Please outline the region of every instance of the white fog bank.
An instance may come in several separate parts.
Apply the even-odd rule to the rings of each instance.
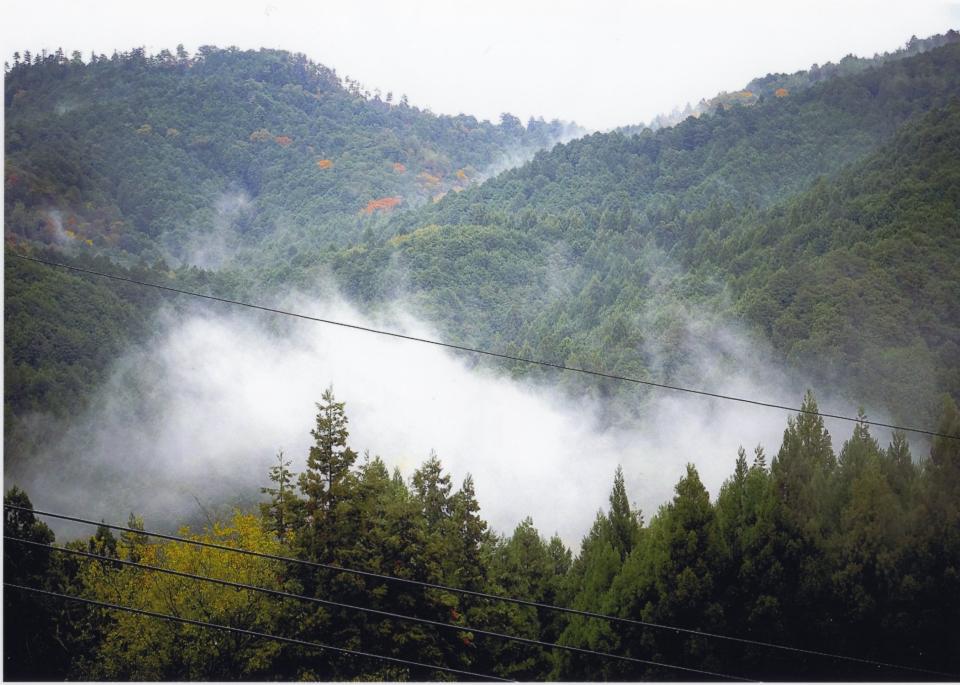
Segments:
[[[494,529],[508,534],[528,514],[545,537],[557,533],[576,551],[598,508],[606,506],[616,465],[623,465],[629,494],[648,520],[670,496],[688,461],[695,464],[712,497],[732,471],[738,446],[764,445],[770,458],[780,445],[787,412],[660,391],[640,425],[599,431],[597,405],[468,366],[471,360],[436,347],[305,321],[280,320],[243,311],[221,309],[186,314],[160,314],[157,336],[121,359],[90,410],[67,423],[38,422],[48,447],[15,460],[30,469],[9,464],[5,484],[25,487],[37,508],[111,521],[125,521],[128,511],[144,515],[149,526],[172,526],[228,503],[248,505],[257,500],[275,453],[282,447],[298,471],[303,469],[318,399],[331,382],[338,400],[346,402],[351,446],[361,455],[366,449],[409,477],[434,449],[457,486],[468,473],[473,474],[482,514]],[[293,311],[436,338],[428,327],[400,313],[388,320],[368,320],[347,305],[297,297],[284,304]],[[781,376],[768,368],[728,377],[711,389],[797,405],[804,389],[788,386]],[[830,424],[836,450],[850,433],[851,426]],[[70,534],[90,534],[85,530],[68,529]]]

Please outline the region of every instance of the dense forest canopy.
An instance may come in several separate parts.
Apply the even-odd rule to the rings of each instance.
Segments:
[[[954,43],[916,57],[892,62],[850,77],[838,77],[797,94],[686,121],[672,128],[628,137],[618,133],[589,136],[537,155],[530,163],[422,211],[395,217],[398,236],[342,252],[333,263],[347,289],[366,301],[392,297],[400,272],[410,298],[431,318],[447,323],[449,335],[573,366],[601,367],[609,372],[667,380],[688,373],[699,341],[684,323],[682,311],[697,304],[715,326],[732,321],[771,345],[782,359],[817,382],[844,387],[853,398],[910,423],[934,421],[937,394],[960,392],[956,372],[960,284],[956,198],[957,98],[960,88],[960,44]],[[926,398],[892,399],[913,384]],[[559,295],[551,277],[563,274]]]
[[[217,319],[217,310],[142,288],[22,260],[27,255],[161,285],[270,305],[295,292],[301,305],[342,294],[358,310],[416,316],[446,341],[566,366],[720,391],[735,378],[786,377],[792,407],[808,385],[861,414],[848,433],[831,435],[809,390],[778,442],[727,455],[733,473],[712,493],[701,461],[716,455],[692,453],[671,499],[641,513],[633,495],[643,473],[617,468],[609,496],[579,544],[543,535],[528,517],[507,535],[488,524],[471,475],[456,484],[435,453],[407,474],[351,441],[347,408],[366,399],[319,392],[311,446],[302,454],[279,454],[258,488],[234,492],[235,514],[218,521],[193,494],[206,522],[184,521],[183,537],[261,552],[256,558],[149,538],[139,505],[121,534],[106,526],[66,542],[31,505],[49,498],[6,480],[5,535],[35,543],[4,542],[5,580],[37,589],[509,679],[682,679],[711,673],[758,679],[956,679],[960,572],[960,40],[952,30],[886,54],[754,79],[743,92],[720,94],[679,119],[592,135],[567,122],[434,115],[391,93],[374,93],[299,54],[204,47],[196,53],[16,54],[5,75],[5,473],[90,467],[103,491],[125,489],[121,475],[62,443],[107,387],[135,414],[164,363],[128,354],[195,318]],[[4,593],[5,677],[92,680],[413,679],[453,677],[441,672],[255,637],[127,614],[7,588]],[[599,431],[638,424],[657,397],[649,389],[517,363],[472,361],[464,372],[546,388],[581,411],[600,406]],[[480,598],[480,592],[626,619],[627,623]],[[145,571],[142,564],[268,589],[272,594]],[[939,435],[876,434],[867,420],[878,417]],[[247,483],[255,456],[238,449],[229,474]],[[261,330],[274,344],[294,335],[293,327],[272,319]],[[139,419],[157,441],[165,414],[145,412]],[[203,441],[169,458],[203,461]],[[433,585],[402,584],[341,569],[354,569]],[[278,555],[326,565],[286,565]],[[517,484],[539,497],[534,479]]]
[[[8,542],[4,546],[6,582],[222,625],[239,625],[256,631],[513,679],[689,679],[691,673],[651,663],[754,679],[913,679],[959,672],[952,622],[960,608],[956,564],[960,554],[960,523],[954,498],[960,482],[960,413],[954,403],[945,404],[938,430],[955,438],[939,438],[919,467],[900,432],[883,448],[861,423],[836,451],[821,418],[804,413],[789,419],[780,448],[769,460],[762,447],[731,457],[735,469],[713,500],[690,463],[673,496],[656,512],[639,512],[627,497],[627,474],[617,468],[608,505],[601,508],[576,557],[558,538],[545,539],[527,518],[508,536],[492,533],[482,518],[470,476],[457,488],[434,454],[406,480],[377,457],[361,457],[350,447],[347,410],[328,388],[320,400],[305,470],[295,474],[282,451],[268,474],[260,515],[237,513],[231,521],[179,535],[217,544],[334,565],[319,569],[172,542],[153,542],[141,533],[146,523],[133,514],[119,538],[105,526],[65,547],[97,559]],[[5,633],[5,677],[132,680],[434,678],[439,674],[242,635],[210,640],[201,626],[184,626],[6,589],[5,616],[29,616],[30,627]],[[613,625],[607,621],[353,574],[341,567],[642,621],[649,625]],[[49,526],[33,515],[28,495],[14,487],[4,501],[23,509],[5,509],[5,535],[45,545],[55,541]],[[113,562],[114,558],[264,588],[275,595],[162,574]],[[478,632],[482,630],[644,660],[639,663],[527,644]],[[310,597],[385,612],[390,616],[337,606],[309,604]],[[855,660],[770,648],[769,643],[845,656]],[[698,633],[746,638],[748,643],[712,638]],[[816,401],[808,394],[801,408],[816,412]],[[276,597],[276,591],[299,595],[299,599]]]
[[[181,50],[150,55],[139,49],[109,57],[93,54],[86,63],[79,54],[17,55],[5,79],[6,139],[5,200],[8,232],[42,243],[79,244],[150,259],[188,260],[205,267],[218,267],[225,256],[241,248],[251,250],[269,238],[283,242],[289,259],[300,244],[318,247],[351,241],[395,206],[417,205],[469,186],[510,155],[526,154],[580,132],[575,125],[531,119],[526,126],[507,113],[497,125],[468,116],[438,116],[408,105],[403,97],[373,95],[305,56],[273,50],[245,51],[204,47],[192,56]]]
[[[920,156],[912,163],[895,150],[934,124],[922,114],[946,106],[958,94],[958,45],[949,32],[919,54],[865,63],[784,97],[719,110],[656,132],[596,134],[537,154],[529,164],[469,188],[474,173],[508,150],[544,148],[560,134],[561,124],[522,124],[506,115],[498,127],[466,118],[437,117],[403,105],[366,97],[326,68],[286,53],[204,49],[197,56],[132,53],[82,62],[52,55],[13,65],[7,80],[6,244],[53,248],[82,261],[99,254],[132,266],[132,254],[166,273],[165,258],[217,269],[215,277],[178,267],[178,279],[219,280],[222,295],[309,288],[332,272],[345,293],[367,308],[400,300],[453,340],[570,365],[600,367],[607,372],[694,383],[695,342],[704,333],[688,326],[690,307],[712,326],[733,326],[806,378],[906,424],[934,421],[938,393],[958,393],[955,365],[957,273],[948,193],[932,226],[899,217],[882,249],[856,257],[864,276],[851,280],[836,267],[874,227],[863,222],[890,222],[886,209],[850,219],[821,226],[823,245],[789,266],[766,258],[770,249],[749,242],[776,222],[784,236],[801,235],[819,194],[836,183],[850,191],[833,203],[862,203],[861,190],[839,180],[859,175],[869,156],[874,162],[875,197],[911,176],[912,208],[901,202],[895,212],[912,212],[952,174],[953,156]],[[64,362],[6,346],[22,406],[54,410],[26,388],[39,373],[55,388],[101,377],[103,365],[87,354],[74,360],[71,380],[55,369]],[[433,175],[461,190],[417,210]],[[855,305],[872,334],[860,340],[858,324],[836,325],[841,301],[847,313]],[[883,275],[899,250],[913,274],[910,279]],[[826,275],[815,287],[837,303],[810,307],[811,273]],[[908,376],[925,399],[900,402],[895,397]],[[218,95],[214,110],[202,114],[193,103],[213,88]],[[603,397],[623,394],[619,386],[588,384],[587,391]],[[92,84],[111,96],[91,100]],[[279,144],[262,131],[292,138]],[[916,230],[932,237],[914,246]],[[21,300],[8,298],[8,311],[17,311]]]

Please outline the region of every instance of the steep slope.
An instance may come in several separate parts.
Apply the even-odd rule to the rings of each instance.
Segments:
[[[140,49],[127,54],[68,60],[60,53],[15,62],[5,81],[6,143],[5,191],[6,232],[40,242],[123,251],[152,258],[166,256],[215,268],[238,249],[247,249],[271,236],[295,251],[300,240],[314,247],[353,240],[380,215],[396,207],[416,205],[469,185],[506,153],[533,152],[578,129],[534,119],[525,127],[507,114],[499,126],[467,116],[439,116],[371,94],[302,56],[274,50],[244,51],[206,47],[192,57],[184,52],[148,56]]]
[[[889,255],[839,243],[821,253],[810,247],[809,203],[822,203],[817,179],[825,175],[849,193],[836,200],[843,206],[889,192],[843,183],[871,153],[887,165],[897,129],[951,127],[919,118],[960,94],[960,45],[954,44],[848,76],[837,77],[792,96],[727,110],[638,136],[599,134],[556,147],[519,168],[414,210],[366,216],[360,203],[409,191],[409,205],[423,197],[422,176],[444,148],[451,166],[489,158],[508,141],[539,136],[536,124],[525,129],[510,120],[473,129],[484,143],[472,151],[455,149],[470,118],[446,118],[371,101],[342,87],[333,74],[285,53],[205,50],[195,59],[134,54],[84,65],[53,60],[15,69],[8,81],[8,151],[8,238],[36,242],[59,219],[63,243],[75,245],[92,233],[90,250],[117,255],[117,245],[142,254],[203,252],[196,239],[224,223],[223,241],[205,244],[211,254],[243,249],[218,281],[222,290],[305,287],[332,270],[350,296],[370,307],[398,299],[437,324],[447,338],[558,362],[704,386],[719,380],[708,374],[749,361],[754,353],[729,347],[725,326],[746,327],[778,357],[834,387],[839,378],[860,401],[883,405],[901,419],[929,419],[930,391],[958,392],[958,381],[949,368],[958,337],[948,295],[955,281],[955,244],[932,238],[913,253],[905,249],[919,216],[943,194],[929,176],[917,176],[915,215],[897,214],[896,243],[920,291],[904,292],[904,281],[885,282],[885,297],[825,305],[819,301],[856,262],[867,280],[889,265]],[[185,135],[159,134],[170,111],[185,119],[206,142],[182,144]],[[395,171],[383,139],[412,135],[405,173]],[[879,220],[853,211],[854,218],[827,229],[850,235],[851,222],[868,242]],[[67,111],[79,88],[114,93],[114,105],[94,103]],[[941,178],[949,178],[948,161],[926,144],[913,165],[937,164]],[[139,206],[131,179],[154,190],[155,205]],[[917,401],[899,402],[901,384],[914,376]],[[605,396],[623,393],[622,385],[602,382],[587,387]],[[327,172],[342,173],[321,198],[313,195]],[[333,165],[323,170],[315,163],[323,143],[343,154],[322,151]],[[886,173],[883,183],[906,182],[909,169]],[[36,357],[29,361],[36,373],[59,360]],[[220,99],[202,97],[203,88],[228,88]],[[774,244],[763,229],[773,223],[784,242]],[[858,339],[860,322],[870,320],[871,340]],[[191,98],[211,110],[201,117],[189,108]],[[242,112],[228,115],[222,103],[242,103]],[[936,235],[949,234],[949,224],[929,224]],[[119,148],[90,143],[101,133]],[[59,73],[69,88],[43,82]],[[357,243],[337,252],[330,247],[336,240]],[[803,285],[801,277],[825,279],[822,286]],[[172,102],[165,99],[174,85],[184,92]],[[581,381],[563,378],[582,392]],[[362,127],[371,118],[386,124]]]
[[[523,210],[556,215],[570,209],[597,213],[596,222],[613,230],[653,231],[661,243],[672,243],[710,221],[711,217],[690,216],[690,212],[717,205],[741,208],[767,205],[806,187],[813,180],[867,154],[891,137],[908,118],[945,104],[960,91],[960,44],[952,44],[912,58],[892,62],[854,76],[834,79],[792,97],[781,98],[751,107],[737,107],[697,119],[690,119],[670,129],[628,137],[617,133],[592,135],[537,155],[527,166],[506,173],[476,189],[445,199],[422,217],[398,217],[401,228],[430,220],[445,224],[469,222],[471,205],[481,203],[485,209],[516,212]]]
[[[879,397],[888,407],[899,401],[909,406],[928,405],[935,398],[922,396],[929,387],[960,394],[960,137],[960,100],[955,99],[946,107],[935,111],[903,130],[884,150],[828,180],[820,180],[807,192],[749,222],[723,243],[712,260],[704,249],[702,262],[725,266],[739,308],[793,363],[808,368],[820,368],[822,378],[851,379],[858,395]]]
[[[930,419],[932,391],[960,392],[950,359],[956,360],[957,314],[948,295],[956,285],[958,254],[949,221],[928,222],[924,213],[949,217],[953,195],[941,183],[952,179],[951,157],[924,143],[910,162],[899,152],[954,126],[953,104],[932,119],[914,119],[960,95],[960,46],[952,45],[850,77],[836,79],[796,96],[689,121],[671,129],[628,138],[619,134],[595,135],[540,154],[529,164],[417,213],[396,217],[396,237],[343,253],[333,265],[358,298],[375,301],[400,295],[446,325],[447,335],[557,361],[667,379],[703,380],[695,363],[716,326],[730,320],[748,323],[788,361],[831,385],[846,383],[858,400],[882,405],[901,418]],[[838,287],[839,272],[858,268],[869,281],[897,261],[915,275],[907,282],[883,275],[885,295],[861,301],[859,310],[820,303],[820,297]],[[822,203],[822,174],[832,176],[853,163],[830,183],[849,218],[832,224],[833,216],[815,220],[794,209]],[[745,281],[753,246],[766,226],[777,221],[785,247],[769,248],[782,261],[759,264]],[[876,204],[881,197],[909,198],[909,208],[872,216],[849,208]],[[817,252],[807,220],[837,237],[832,250]],[[843,248],[844,240],[878,241],[894,233],[898,247]],[[802,272],[817,289],[805,291],[778,270],[788,262],[794,279]],[[919,380],[906,395],[925,395],[923,406],[910,399],[901,403],[903,383],[912,376]],[[872,339],[861,339],[859,322],[871,319]],[[937,288],[931,301],[910,282]],[[858,162],[882,144],[888,145],[871,162]],[[899,126],[904,137],[890,142]]]

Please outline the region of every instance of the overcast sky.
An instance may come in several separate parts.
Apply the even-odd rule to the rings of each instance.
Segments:
[[[960,0],[860,1],[822,0],[738,2],[679,0],[485,0],[481,2],[370,0],[293,2],[285,0],[214,2],[171,0],[160,2],[69,0],[3,0],[1,35],[5,60],[16,50],[59,47],[107,53],[144,45],[150,52],[182,43],[191,51],[201,45],[281,48],[302,53],[374,89],[408,95],[411,103],[441,113],[467,113],[494,120],[505,110],[525,119],[531,115],[572,120],[590,128],[601,129],[644,121],[684,103],[742,87],[753,77],[773,71],[792,71],[853,54],[866,55],[898,48],[912,35],[925,36],[960,27]]]

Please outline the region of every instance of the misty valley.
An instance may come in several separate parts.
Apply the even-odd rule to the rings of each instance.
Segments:
[[[8,680],[957,680],[960,674],[960,47],[953,29],[881,54],[766,76],[649,122],[596,133],[569,121],[440,115],[362,85],[296,52],[213,47],[112,53],[16,52],[4,73],[4,678]]]

